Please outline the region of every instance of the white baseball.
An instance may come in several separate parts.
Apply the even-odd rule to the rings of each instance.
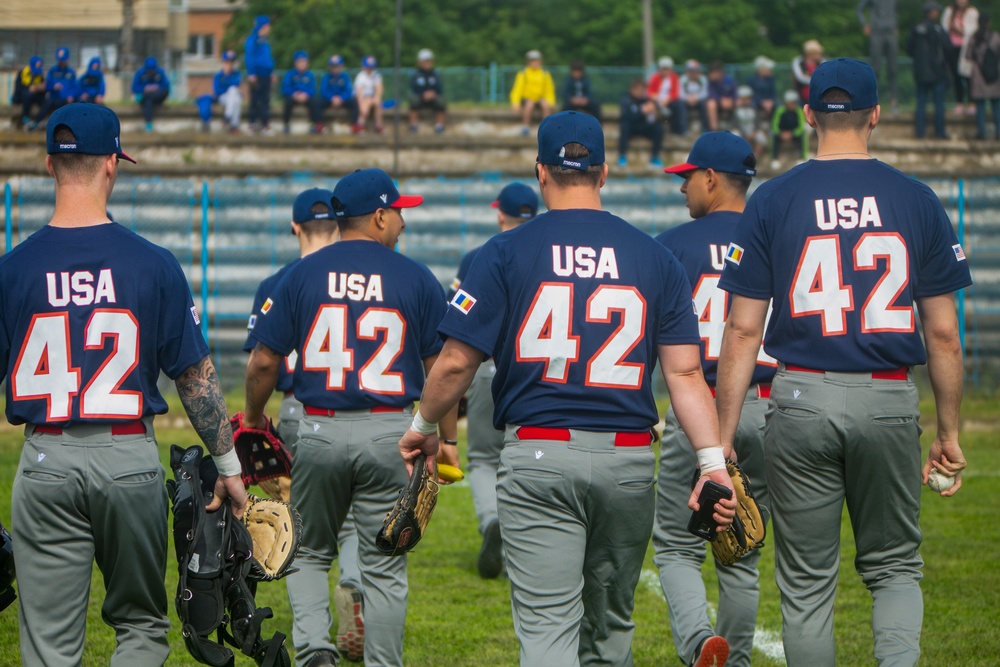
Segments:
[[[945,491],[949,489],[954,485],[955,479],[954,477],[948,476],[935,469],[929,473],[928,482],[928,486],[933,490],[937,492]]]

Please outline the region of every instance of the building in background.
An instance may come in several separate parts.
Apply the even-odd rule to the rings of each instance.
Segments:
[[[228,25],[234,14],[244,7],[244,2],[240,0],[233,2],[229,0],[186,0],[187,28],[187,44],[184,56],[184,69],[187,74],[187,90],[190,98],[195,99],[202,94],[210,94],[212,90],[212,78],[219,69],[221,54],[225,47],[223,40]],[[242,48],[236,48],[237,52],[242,56]]]

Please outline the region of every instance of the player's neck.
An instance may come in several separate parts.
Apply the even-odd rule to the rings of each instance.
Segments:
[[[100,225],[109,223],[107,211],[107,199],[87,185],[66,184],[57,186],[55,211],[48,225],[55,227],[84,227]]]
[[[871,159],[868,149],[868,134],[863,135],[853,132],[840,132],[840,133],[819,134],[816,160],[850,159]]]
[[[570,187],[558,189],[553,188],[544,193],[544,200],[548,210],[585,209],[602,210],[599,190],[589,187]]]
[[[742,213],[745,208],[745,200],[743,196],[735,196],[731,197],[723,197],[709,203],[706,215],[717,212],[731,212]]]
[[[328,235],[324,234],[320,234],[309,236],[302,234],[299,235],[300,251],[300,257],[303,258],[313,253],[338,241],[340,237],[339,233],[335,232]]]

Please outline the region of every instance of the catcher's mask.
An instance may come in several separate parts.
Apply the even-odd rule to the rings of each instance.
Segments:
[[[228,498],[218,510],[207,512],[205,508],[211,499],[218,474],[212,457],[205,457],[200,445],[185,449],[172,444],[170,464],[176,478],[167,482],[172,500],[174,517],[173,527],[179,574],[176,605],[186,646],[196,661],[216,667],[232,667],[235,654],[224,643],[237,647],[262,667],[290,667],[290,660],[282,633],[277,632],[268,640],[261,639],[261,622],[273,615],[270,608],[257,608],[255,604],[256,579],[251,569],[252,539],[244,523],[231,514]],[[208,636],[218,630],[217,641],[212,641]]]
[[[0,523],[0,611],[6,609],[17,598],[13,586],[16,576],[11,533]]]

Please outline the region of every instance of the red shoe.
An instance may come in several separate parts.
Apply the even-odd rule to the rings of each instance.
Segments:
[[[360,124],[355,124],[351,126],[351,132],[354,134],[358,134],[362,133],[365,129],[364,125]]]
[[[711,636],[702,645],[698,658],[692,667],[724,667],[730,653],[730,649],[728,643],[723,637],[717,636]]]
[[[375,128],[375,132],[379,134],[383,133],[385,129],[384,125],[376,125]]]

